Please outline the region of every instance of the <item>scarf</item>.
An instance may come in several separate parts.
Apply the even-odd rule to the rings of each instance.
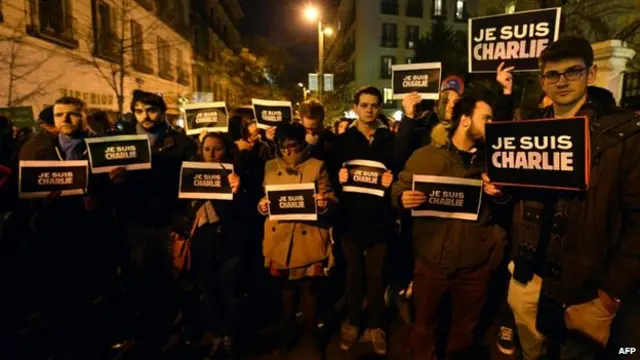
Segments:
[[[85,148],[84,143],[84,137],[81,135],[77,137],[73,137],[59,133],[58,138],[60,146],[65,155],[65,160],[78,160],[82,159]]]
[[[199,228],[207,224],[214,224],[220,221],[220,219],[211,201],[207,200],[200,207],[197,211],[196,216],[198,221],[197,228]]]
[[[145,129],[142,125],[136,123],[136,133],[142,135],[146,135],[148,136],[151,147],[153,147],[157,141],[162,139],[164,135],[166,129],[163,123],[156,126],[150,130]]]

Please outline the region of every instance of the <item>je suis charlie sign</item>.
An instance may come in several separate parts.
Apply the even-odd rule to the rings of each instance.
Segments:
[[[185,128],[188,135],[197,135],[204,130],[210,132],[228,132],[228,114],[225,102],[212,102],[210,103],[205,103],[187,104],[182,107],[185,114]]]
[[[441,63],[423,63],[415,64],[393,65],[392,70],[393,99],[402,99],[411,93],[416,92],[424,99],[438,100],[439,96],[439,88],[441,80]]]
[[[128,170],[136,170],[151,169],[151,148],[147,135],[122,135],[115,136],[92,138],[85,139],[87,146],[92,173],[106,173],[116,168],[122,167]]]
[[[85,159],[75,161],[20,161],[19,166],[19,198],[43,198],[52,192],[60,191],[60,196],[80,195],[86,193],[88,186],[88,163]]]
[[[590,162],[590,135],[587,118],[583,117],[566,118],[486,123],[487,174],[493,183],[504,185],[570,190],[586,190],[589,184]]]
[[[266,100],[252,99],[252,104],[255,118],[259,127],[264,129],[275,126],[281,123],[288,123],[292,121],[293,117],[292,105],[290,101],[280,101]]]
[[[270,185],[265,185],[266,194],[269,201],[269,219],[274,220],[307,221],[313,221],[317,220],[317,208],[315,198],[315,183],[304,183],[302,184]]]
[[[476,73],[494,73],[501,62],[505,62],[507,66],[515,66],[514,71],[538,71],[538,59],[542,51],[550,44],[558,39],[560,30],[561,8],[544,9],[505,14],[494,15],[469,19],[468,24],[468,44],[469,72]]]
[[[232,190],[227,177],[233,172],[234,168],[233,164],[221,163],[187,162],[182,162],[179,187],[179,198],[192,199],[227,200],[233,200],[233,195]]]
[[[427,199],[423,204],[412,210],[412,217],[432,217],[476,221],[480,210],[483,188],[483,183],[481,180],[462,178],[449,177],[425,175],[413,175],[413,190],[423,192]]]
[[[347,182],[343,187],[343,192],[354,192],[373,195],[383,197],[386,189],[381,183],[382,181],[382,176],[387,169],[383,163],[366,160],[352,160],[344,163],[343,166],[348,170],[349,176]]]

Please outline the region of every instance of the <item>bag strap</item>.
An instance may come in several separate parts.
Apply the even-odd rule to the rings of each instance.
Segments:
[[[192,226],[189,236],[189,241],[193,236],[194,234],[198,224],[200,216],[199,211],[196,215],[196,217]]]

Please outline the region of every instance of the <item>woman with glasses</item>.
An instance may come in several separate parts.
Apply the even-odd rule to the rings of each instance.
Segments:
[[[325,275],[332,264],[332,245],[329,232],[330,226],[328,214],[337,201],[323,162],[310,157],[308,147],[305,141],[305,129],[300,123],[280,124],[276,129],[275,140],[277,147],[277,158],[266,163],[265,168],[264,185],[282,185],[306,183],[314,183],[316,187],[316,200],[318,215],[318,221],[281,221],[266,219],[264,227],[263,252],[265,260],[265,265],[273,276],[279,279],[282,287],[283,325],[281,333],[280,353],[284,355],[292,348],[296,341],[295,321],[298,302],[302,302],[302,308],[306,321],[305,342],[315,343],[314,329],[316,328],[316,279]],[[260,214],[266,216],[269,212],[269,202],[265,196],[258,204]],[[320,346],[306,346],[313,349],[315,353],[309,354],[312,359],[320,356]]]

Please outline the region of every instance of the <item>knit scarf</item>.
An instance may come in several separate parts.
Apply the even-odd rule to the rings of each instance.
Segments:
[[[544,276],[538,304],[536,327],[542,333],[563,343],[566,335],[566,329],[564,319],[564,313],[565,303],[562,292],[562,276],[563,244],[566,238],[568,225],[568,212],[570,201],[562,198],[543,201],[523,201],[520,214],[525,230],[520,234],[519,245],[514,261],[515,265],[513,277],[517,282],[528,283],[534,276],[534,263],[540,242],[541,236],[546,236],[548,241],[543,268]],[[541,231],[544,220],[551,220],[550,224],[545,224],[544,229],[548,226],[549,231]]]
[[[65,155],[65,160],[78,160],[82,159],[83,153],[85,149],[84,136],[76,136],[72,137],[64,134],[59,134],[58,138],[60,146]]]
[[[136,124],[136,133],[140,135],[147,135],[152,148],[158,140],[161,140],[164,134],[166,127],[162,124],[156,126],[151,130],[145,129],[141,124]]]

